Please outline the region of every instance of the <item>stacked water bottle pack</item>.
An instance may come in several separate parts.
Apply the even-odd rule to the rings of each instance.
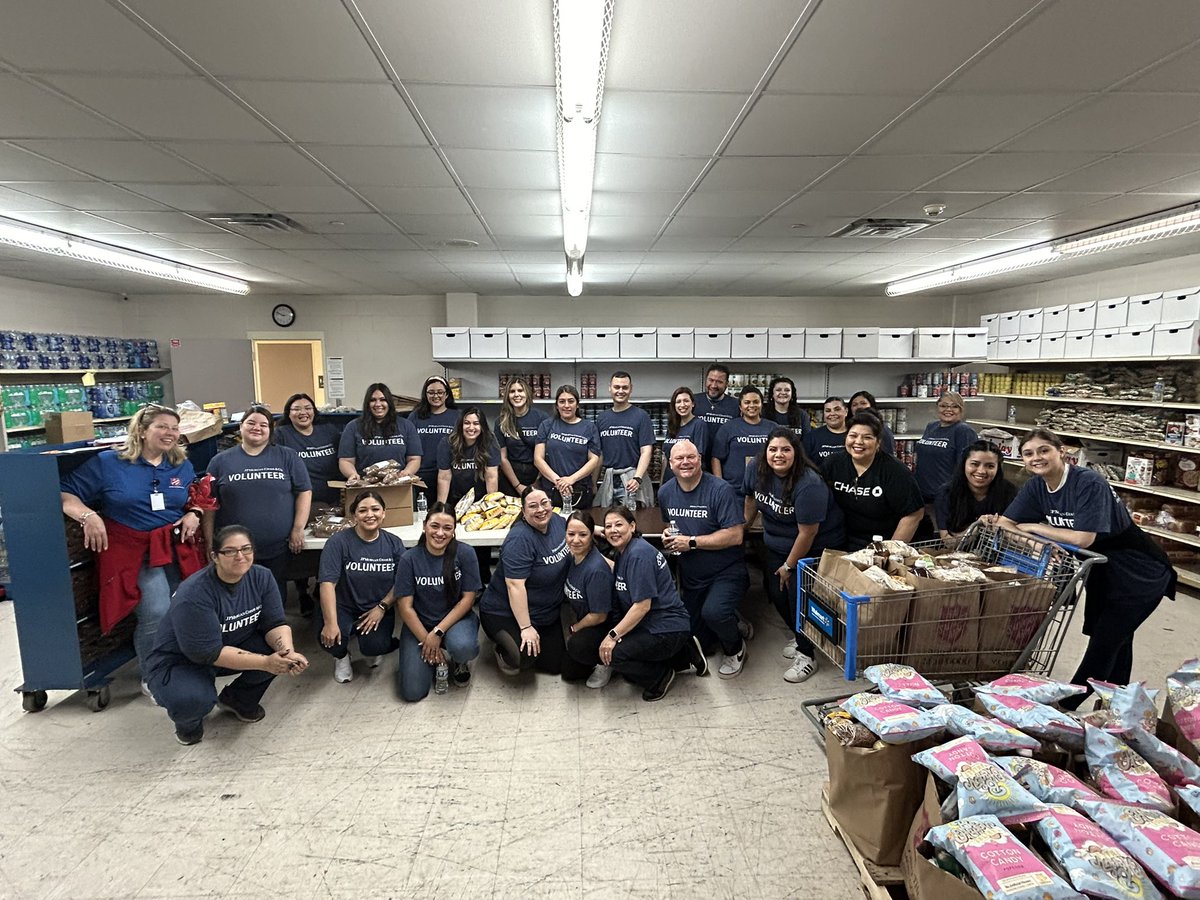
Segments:
[[[151,369],[161,367],[157,343],[154,339],[136,339],[82,335],[34,333],[0,330],[0,370],[66,370]]]
[[[148,403],[161,401],[164,396],[164,388],[161,382],[128,382],[108,382],[89,387],[69,384],[26,384],[6,385],[0,389],[0,401],[4,408],[4,422],[7,429],[37,427],[43,426],[45,412],[90,411],[95,419],[109,419],[131,416]]]

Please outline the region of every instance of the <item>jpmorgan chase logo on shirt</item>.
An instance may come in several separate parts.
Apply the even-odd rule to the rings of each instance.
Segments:
[[[853,485],[846,482],[834,480],[834,489],[856,496],[880,498],[883,494],[883,487],[879,485],[873,487],[859,486]]]

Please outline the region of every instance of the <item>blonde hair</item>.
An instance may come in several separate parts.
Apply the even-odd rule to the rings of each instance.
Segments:
[[[142,455],[144,435],[149,426],[160,416],[164,415],[172,417],[179,423],[181,417],[174,409],[156,404],[149,404],[141,409],[131,418],[125,443],[118,452],[118,458],[132,462],[137,460]],[[178,465],[186,459],[187,453],[186,446],[178,442],[165,454],[169,465]]]
[[[961,410],[965,410],[965,403],[963,398],[959,392],[949,391],[943,391],[938,400],[938,404],[945,399],[953,403]]]

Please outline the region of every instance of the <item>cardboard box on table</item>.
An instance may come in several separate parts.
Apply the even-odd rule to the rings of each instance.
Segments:
[[[384,528],[414,524],[413,503],[413,486],[425,488],[424,482],[419,479],[414,479],[407,483],[399,485],[379,485],[363,484],[350,487],[344,482],[330,480],[329,485],[342,490],[343,506],[346,515],[350,517],[352,500],[362,491],[368,490],[376,491],[383,497],[385,509]]]
[[[904,884],[910,900],[979,900],[981,895],[978,890],[934,865],[927,856],[931,845],[924,844],[925,836],[932,827],[943,824],[937,787],[937,779],[930,773],[926,773],[923,796],[911,823],[903,847],[900,864],[904,877]]]
[[[844,559],[845,552],[826,550],[820,560],[814,598],[808,600],[822,606],[835,624],[832,638],[818,631],[816,643],[829,658],[838,659],[836,648],[844,650],[846,644],[842,623],[846,616],[845,603],[836,591],[844,591],[851,596],[868,596],[872,601],[859,605],[859,624],[857,652],[861,668],[871,664],[893,661],[901,651],[903,627],[908,614],[912,591],[892,591],[866,577],[854,564]]]
[[[61,444],[79,441],[89,441],[95,439],[95,430],[92,412],[69,411],[65,412],[46,412],[43,419],[45,428],[46,440],[48,444]]]

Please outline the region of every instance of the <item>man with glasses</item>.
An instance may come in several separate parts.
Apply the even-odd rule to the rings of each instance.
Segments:
[[[655,440],[653,427],[647,412],[631,404],[632,380],[628,372],[618,371],[611,376],[609,389],[613,402],[612,409],[602,412],[597,421],[603,459],[601,480],[595,504],[602,507],[625,503],[627,493],[646,506],[652,505],[653,495],[646,473],[650,463]]]

